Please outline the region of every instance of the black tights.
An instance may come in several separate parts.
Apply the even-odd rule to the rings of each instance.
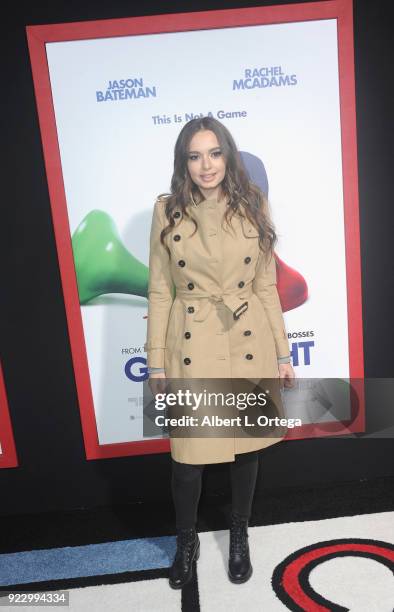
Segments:
[[[195,526],[197,519],[197,510],[201,492],[202,473],[206,465],[196,465],[180,463],[172,459],[172,492],[175,508],[177,529],[183,529]],[[236,454],[234,462],[230,462],[230,469],[232,492],[232,511],[238,514],[250,518],[251,509],[255,487],[258,467],[258,450],[246,453]]]

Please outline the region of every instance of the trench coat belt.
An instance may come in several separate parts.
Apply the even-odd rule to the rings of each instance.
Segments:
[[[216,291],[211,293],[209,292],[193,292],[193,295],[190,295],[190,291],[186,291],[182,289],[176,289],[176,295],[183,299],[185,298],[191,301],[200,300],[201,304],[197,312],[193,318],[194,321],[203,322],[207,317],[212,308],[214,303],[224,303],[232,313],[235,320],[237,320],[248,308],[248,301],[245,299],[253,295],[252,285],[250,284],[240,289],[226,292]]]

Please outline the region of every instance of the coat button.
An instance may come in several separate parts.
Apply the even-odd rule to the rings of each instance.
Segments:
[[[242,288],[242,286],[243,288],[245,283],[242,281],[241,280],[238,284],[238,287]]]
[[[189,313],[194,313],[194,308],[193,306],[189,306],[187,309]]]
[[[184,336],[186,339],[190,339],[191,335],[191,333],[189,332],[185,332]]]
[[[184,359],[184,361],[185,365],[189,365],[191,363],[191,359],[187,357],[187,358]]]
[[[173,241],[179,241],[181,238],[182,237],[178,234],[176,234],[173,239],[175,240]]]
[[[177,212],[175,212],[173,216],[175,217],[173,218],[178,218],[182,215],[181,214],[178,210]]]
[[[253,355],[251,354],[246,354],[245,358],[249,360],[253,359]]]
[[[191,282],[189,282],[188,285],[187,284],[189,290],[193,290],[194,288],[194,284]]]
[[[179,259],[178,264],[180,267],[184,267],[185,266],[185,262],[184,260],[180,260]]]
[[[250,336],[252,332],[250,331],[252,330],[246,330],[243,332],[245,336]]]
[[[245,265],[246,264],[249,264],[251,260],[251,257],[247,256],[244,260]]]

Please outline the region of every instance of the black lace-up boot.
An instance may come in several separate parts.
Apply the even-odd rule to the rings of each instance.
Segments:
[[[248,527],[248,518],[232,513],[231,518],[230,536],[229,555],[228,574],[230,581],[234,583],[244,583],[251,577],[253,569],[250,561],[247,529]]]
[[[198,535],[194,527],[187,529],[177,529],[177,548],[175,558],[169,572],[169,583],[172,588],[179,589],[189,583],[193,575],[194,562],[199,558],[200,550],[200,544]]]

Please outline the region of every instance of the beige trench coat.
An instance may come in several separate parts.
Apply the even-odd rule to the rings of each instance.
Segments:
[[[175,226],[165,239],[171,253],[171,261],[160,241],[160,232],[168,223],[165,214],[165,196],[155,202],[153,213],[150,240],[147,341],[145,345],[148,367],[164,367],[167,378],[176,379],[216,378],[259,380],[263,378],[278,378],[277,358],[289,355],[290,351],[276,284],[276,266],[274,257],[268,258],[259,248],[257,231],[251,222],[237,215],[232,216],[230,227],[222,220],[227,206],[225,199],[207,198],[196,206],[189,205],[188,210],[198,223],[198,230],[191,236],[195,229],[193,222],[176,211],[174,215]],[[280,441],[283,437],[223,437],[219,438],[174,437],[170,436],[172,458],[181,463],[202,464],[233,461],[236,454],[261,449]],[[174,284],[177,294],[174,300]]]

